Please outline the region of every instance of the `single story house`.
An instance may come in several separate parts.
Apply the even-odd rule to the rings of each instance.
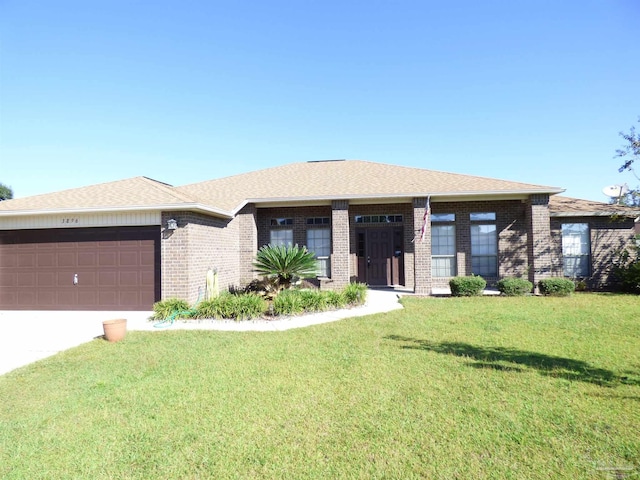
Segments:
[[[561,276],[585,279],[591,288],[605,288],[618,251],[631,243],[638,212],[623,206],[559,197],[560,188],[355,160],[333,160],[296,163],[178,187],[141,177],[0,202],[0,309],[148,310],[159,299],[178,297],[194,303],[202,294],[208,269],[217,269],[220,288],[241,287],[255,278],[252,264],[258,248],[268,243],[304,245],[317,256],[321,274],[315,281],[320,288],[338,289],[355,280],[374,286],[403,286],[420,295],[430,295],[434,289],[446,287],[451,276],[482,275],[490,284],[506,276],[523,276],[534,282],[546,277]]]

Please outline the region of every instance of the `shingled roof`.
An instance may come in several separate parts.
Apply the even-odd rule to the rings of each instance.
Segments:
[[[176,187],[144,177],[139,177],[46,194],[0,202],[0,214],[38,214],[64,211],[155,210],[196,210],[231,217],[248,202],[262,203],[299,202],[327,202],[333,199],[348,199],[354,201],[389,201],[430,195],[435,199],[471,198],[491,195],[498,198],[524,198],[528,195],[538,193],[554,194],[561,192],[560,188],[523,183],[357,160],[295,163],[183,186]]]
[[[191,198],[167,184],[145,177],[140,176],[127,179],[45,194],[8,200],[0,202],[0,214],[7,212],[18,212],[22,214],[68,211],[95,210],[137,210],[180,207],[197,203]]]
[[[562,196],[551,196],[549,205],[551,216],[561,217],[564,216],[609,216],[638,217],[640,214],[640,209],[626,206],[593,201]]]
[[[306,201],[338,199],[377,199],[410,198],[430,195],[434,197],[453,197],[483,195],[528,195],[536,193],[560,193],[562,188],[537,185],[473,176],[357,160],[334,160],[326,161],[295,163],[179,187],[178,190],[203,202],[230,211],[236,211],[248,202],[262,203],[267,202]]]

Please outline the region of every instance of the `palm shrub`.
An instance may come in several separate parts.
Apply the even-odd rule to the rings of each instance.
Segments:
[[[309,252],[305,247],[279,245],[277,246],[269,244],[264,246],[258,250],[254,264],[254,268],[256,272],[269,278],[274,278],[278,280],[279,290],[290,288],[294,282],[300,279],[313,277],[317,276],[317,263],[313,253]]]

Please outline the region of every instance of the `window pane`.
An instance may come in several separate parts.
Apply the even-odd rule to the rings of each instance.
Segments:
[[[472,256],[472,273],[475,275],[479,275],[485,277],[497,277],[497,256]]]
[[[280,245],[289,246],[293,246],[293,230],[289,229],[277,229],[270,231],[270,244],[276,246],[282,246]]]
[[[493,212],[479,212],[477,213],[471,213],[470,216],[470,220],[473,221],[495,221],[496,219],[496,214]]]
[[[436,257],[432,259],[432,277],[452,277],[456,275],[455,262],[455,257]]]
[[[307,232],[307,249],[315,254],[316,257],[325,256],[329,257],[331,246],[331,238],[330,229],[309,229]]]
[[[563,263],[563,272],[565,276],[574,278],[579,277],[587,277],[589,274],[590,256],[590,240],[588,224],[583,223],[562,224],[562,241]]]
[[[455,220],[455,214],[444,213],[440,213],[438,214],[432,214],[431,217],[431,221],[434,222],[454,222]]]
[[[432,242],[432,255],[455,255],[455,225],[434,225],[431,232]]]
[[[496,225],[472,225],[471,228],[472,255],[497,255],[497,248]]]

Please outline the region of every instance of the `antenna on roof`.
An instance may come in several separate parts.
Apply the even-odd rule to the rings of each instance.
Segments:
[[[621,198],[627,194],[629,190],[627,184],[620,184],[607,186],[602,189],[603,194],[609,197],[613,200],[615,199],[615,203],[620,203]]]

